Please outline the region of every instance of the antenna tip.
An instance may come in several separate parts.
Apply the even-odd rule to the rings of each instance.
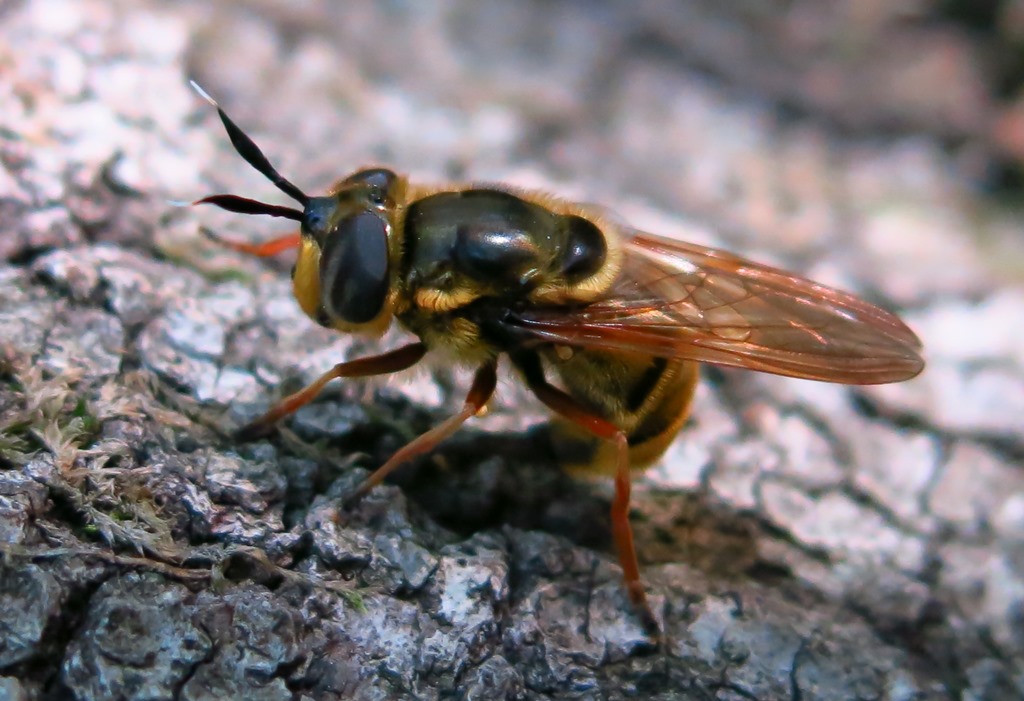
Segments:
[[[219,108],[218,103],[194,80],[190,80],[189,82],[191,86],[196,92],[201,97],[213,106]]]

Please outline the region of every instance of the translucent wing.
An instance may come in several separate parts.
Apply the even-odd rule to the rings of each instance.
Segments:
[[[921,343],[897,317],[854,296],[774,268],[746,260],[723,251],[634,231],[626,240],[623,268],[616,282],[604,298],[578,309],[530,308],[515,313],[509,321],[537,341],[560,343],[578,347],[633,352],[728,365],[794,377],[850,384],[877,384],[909,379],[922,371]]]

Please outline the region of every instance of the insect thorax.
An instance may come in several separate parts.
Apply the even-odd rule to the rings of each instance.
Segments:
[[[410,204],[405,217],[403,274],[407,292],[416,306],[428,311],[450,311],[482,298],[525,302],[533,291],[553,284],[576,285],[594,276],[606,264],[607,246],[604,234],[594,223],[580,216],[558,213],[538,203],[507,191],[480,188],[433,194]]]

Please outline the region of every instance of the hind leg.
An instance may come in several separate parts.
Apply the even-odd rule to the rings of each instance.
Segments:
[[[523,373],[529,387],[539,400],[559,416],[598,439],[615,454],[615,494],[611,508],[611,518],[613,534],[628,595],[645,629],[652,635],[659,635],[659,627],[648,602],[641,578],[629,517],[631,482],[628,439],[625,432],[565,392],[550,384],[546,379],[538,359],[522,356],[517,359],[517,364]]]

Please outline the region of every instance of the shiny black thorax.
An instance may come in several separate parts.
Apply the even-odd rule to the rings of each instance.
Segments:
[[[592,222],[580,216],[557,213],[540,204],[503,190],[479,188],[438,193],[410,203],[405,213],[402,275],[408,292],[414,295],[419,291],[436,292],[452,302],[468,299],[521,300],[538,286],[561,281],[572,284],[592,275],[603,265],[607,252],[603,234]]]

